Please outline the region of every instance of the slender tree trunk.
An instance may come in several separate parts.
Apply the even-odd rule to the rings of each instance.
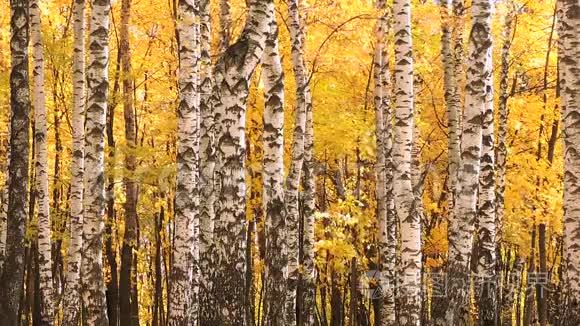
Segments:
[[[496,241],[499,245],[502,236],[501,232],[503,227],[505,206],[506,170],[507,156],[508,100],[509,99],[508,88],[510,65],[510,51],[512,40],[513,21],[515,13],[513,6],[504,19],[503,42],[501,50],[501,62],[498,113],[498,133],[496,165],[496,204],[496,227],[497,225]],[[513,312],[513,292],[507,292],[503,289],[501,292],[500,320],[503,325],[511,325]],[[502,264],[498,265],[498,277],[502,277],[502,272],[506,277],[509,271],[502,271]],[[500,247],[498,247],[496,252],[500,253]],[[508,298],[505,298],[505,293],[507,293]]]
[[[10,152],[10,146],[9,139],[6,140],[5,150],[4,155],[7,157],[6,161],[2,166],[2,171],[5,171],[6,178],[0,190],[0,277],[2,274],[2,270],[5,257],[6,242],[7,230],[7,222],[8,204],[9,194],[8,196],[9,177],[8,170],[10,158],[9,156]],[[10,130],[8,130],[8,135],[11,135]],[[10,123],[7,127],[10,128]]]
[[[457,229],[460,224],[457,220],[463,217],[456,217],[456,210],[458,191],[458,173],[461,161],[462,115],[460,86],[463,69],[463,42],[464,0],[443,0],[442,5],[442,58],[444,70],[444,94],[446,106],[448,123],[448,190],[449,194],[448,199],[448,236],[451,249],[453,238],[452,233],[461,232]],[[433,313],[433,319],[437,325],[446,325],[445,314],[446,310],[449,305],[449,295],[435,298]]]
[[[50,202],[49,193],[48,168],[46,100],[44,90],[44,60],[40,12],[38,0],[32,0],[30,4],[30,26],[33,60],[33,100],[34,114],[35,160],[35,187],[38,205],[37,226],[39,284],[41,308],[39,312],[42,324],[51,324],[54,313],[53,300],[54,302],[53,290],[51,242]]]
[[[198,243],[199,223],[198,209],[199,203],[199,177],[198,170],[199,160],[200,110],[199,106],[200,100],[198,75],[199,71],[199,18],[197,14],[198,7],[196,2],[192,0],[179,0],[178,5],[179,68],[178,74],[179,92],[178,125],[177,176],[177,188],[175,196],[175,234],[172,273],[172,285],[170,298],[169,325],[197,325],[197,286],[197,266],[199,255]]]
[[[29,7],[29,0],[12,0],[10,4],[11,12],[11,41],[10,104],[11,109],[10,128],[10,151],[8,197],[6,243],[4,267],[0,276],[0,287],[2,291],[0,298],[0,324],[10,326],[17,325],[18,321],[19,302],[22,292],[24,269],[24,239],[27,211],[29,164],[29,115],[30,107],[28,65],[29,17],[28,13]]]
[[[421,228],[419,218],[415,211],[414,199],[411,178],[411,155],[414,125],[413,117],[414,103],[412,42],[411,29],[411,9],[409,0],[395,0],[393,8],[395,20],[394,26],[395,40],[395,113],[393,159],[395,168],[394,173],[394,191],[396,212],[401,224],[401,293],[401,306],[397,307],[399,314],[399,324],[404,325],[420,325],[421,304]]]
[[[292,158],[289,173],[287,178],[285,195],[287,215],[286,220],[286,248],[288,257],[288,293],[286,297],[286,325],[296,325],[297,291],[299,275],[298,262],[299,253],[298,249],[299,201],[299,189],[302,169],[304,164],[304,155],[306,120],[307,113],[312,104],[311,93],[304,58],[304,46],[305,34],[303,24],[301,20],[298,0],[291,0],[288,4],[289,22],[288,27],[290,32],[292,65],[296,81],[296,110],[293,141],[292,146]]]
[[[87,80],[88,98],[85,127],[85,170],[90,177],[84,178],[84,187],[85,191],[83,201],[84,207],[83,230],[83,260],[82,264],[83,276],[83,304],[86,310],[86,320],[89,324],[103,326],[108,324],[108,318],[106,313],[105,290],[103,275],[102,252],[102,237],[104,226],[105,192],[104,185],[104,153],[105,127],[108,93],[108,61],[109,55],[108,42],[110,3],[94,0],[92,4],[91,19],[89,37],[89,62],[87,72]]]
[[[536,263],[535,255],[536,239],[536,224],[533,227],[531,238],[531,249],[528,266],[527,275],[527,279],[525,291],[524,308],[523,325],[528,326],[532,325],[532,322],[535,318],[536,313],[534,295],[534,288],[536,279],[533,276],[535,275]]]
[[[213,84],[211,53],[211,25],[210,0],[200,0],[199,4],[200,26],[200,87],[200,112],[201,116],[200,133],[200,193],[203,199],[200,203],[200,224],[199,253],[200,259],[199,263],[200,279],[199,297],[200,313],[200,325],[211,324],[213,307],[212,300],[212,277],[214,265],[213,260],[215,253],[213,249],[213,235],[215,220],[215,210],[214,205],[216,196],[214,175],[215,159],[215,143],[214,114],[211,99],[211,95]]]
[[[546,247],[546,223],[540,223],[538,227],[538,236],[539,270],[537,274],[536,281],[537,281],[536,288],[536,293],[538,312],[538,316],[539,322],[541,326],[546,326],[547,322],[547,298],[548,294],[547,291],[549,279],[548,274],[547,266]]]
[[[218,313],[219,323],[225,325],[243,325],[248,313],[248,307],[244,305],[246,292],[245,275],[248,263],[246,259],[246,236],[247,232],[246,209],[245,161],[246,153],[245,122],[246,105],[251,77],[262,56],[269,28],[268,24],[273,14],[273,2],[269,0],[251,1],[247,23],[239,39],[227,49],[217,62],[214,73],[216,83],[213,94],[213,102],[216,115],[216,140],[217,146],[216,169],[219,188],[218,206],[216,203],[216,215],[220,219],[216,222],[214,235],[217,253],[217,268],[213,282],[216,302],[215,309]]]
[[[125,229],[121,254],[121,262],[119,278],[119,301],[120,325],[138,325],[138,316],[137,311],[132,311],[131,307],[135,304],[131,299],[137,291],[137,284],[133,284],[133,260],[134,252],[137,248],[137,207],[138,189],[134,177],[136,166],[135,150],[136,144],[136,125],[133,98],[134,93],[129,36],[129,24],[131,13],[131,0],[122,0],[121,7],[120,44],[119,53],[121,57],[121,62],[123,97],[123,106],[125,126],[125,139],[127,147],[125,155],[125,173],[123,180],[125,194],[124,215]]]
[[[564,138],[565,150],[564,165],[565,169],[564,178],[564,244],[566,268],[565,277],[567,283],[568,293],[566,312],[568,325],[575,325],[580,324],[580,204],[578,186],[578,179],[580,175],[580,164],[579,151],[577,147],[580,142],[580,105],[579,101],[580,93],[580,5],[577,1],[561,0],[561,32],[562,46],[559,54],[561,63],[560,82],[561,96],[564,115]]]
[[[448,121],[448,169],[449,177],[448,181],[449,201],[449,218],[452,219],[455,202],[454,196],[457,183],[457,172],[460,159],[461,117],[461,104],[458,83],[458,74],[462,73],[455,68],[461,68],[460,64],[456,64],[456,56],[454,44],[458,43],[461,44],[461,40],[456,38],[459,27],[457,24],[460,17],[452,16],[450,12],[452,0],[446,0],[442,2],[442,37],[441,41],[442,47],[441,54],[444,70],[444,92]]]
[[[284,269],[287,263],[284,251],[285,212],[283,187],[284,179],[284,137],[283,133],[284,115],[284,97],[283,72],[278,43],[278,27],[274,16],[269,23],[269,33],[262,61],[262,78],[264,86],[265,101],[263,142],[264,146],[263,171],[263,193],[264,211],[266,215],[265,237],[266,241],[266,263],[264,280],[265,286],[264,303],[265,325],[284,325],[284,300],[286,293],[286,280],[284,274]]]
[[[315,312],[314,307],[316,302],[315,297],[316,293],[314,255],[315,233],[314,216],[316,208],[315,195],[316,197],[316,179],[314,149],[314,136],[313,113],[312,104],[307,106],[304,140],[303,183],[303,224],[302,233],[303,239],[301,248],[302,252],[302,262],[303,268],[300,285],[302,294],[300,298],[299,306],[301,307],[300,316],[300,325],[314,325],[315,321]]]
[[[105,223],[105,253],[110,275],[106,280],[106,293],[107,313],[109,321],[109,326],[115,326],[119,325],[119,291],[117,255],[117,250],[118,242],[116,228],[117,223],[115,201],[115,180],[116,174],[114,170],[116,147],[114,131],[115,113],[115,109],[117,105],[117,98],[120,87],[120,76],[121,56],[118,50],[117,54],[114,80],[113,87],[113,91],[109,98],[106,117],[106,134],[108,149],[108,164],[105,168],[111,170],[107,177],[107,182],[105,191],[106,203],[106,215],[107,219]]]
[[[379,282],[381,296],[380,300],[377,325],[386,326],[395,324],[395,310],[394,289],[396,258],[396,225],[394,219],[393,183],[392,136],[392,113],[391,102],[389,60],[386,41],[390,28],[391,13],[386,8],[386,1],[377,1],[377,6],[382,15],[378,19],[375,32],[377,41],[374,59],[374,99],[375,103],[377,154],[376,172],[377,216],[379,227],[379,244],[380,278]]]
[[[163,291],[162,268],[162,260],[163,260],[161,248],[162,244],[161,236],[161,232],[163,232],[164,210],[164,206],[160,206],[160,212],[156,214],[155,223],[155,282],[154,287],[155,287],[153,307],[152,326],[165,326],[163,302]]]
[[[449,233],[449,255],[448,276],[450,284],[449,292],[450,298],[446,316],[448,324],[461,326],[470,324],[472,319],[469,308],[470,260],[472,249],[472,237],[476,215],[477,195],[482,147],[482,115],[486,109],[486,87],[491,65],[491,38],[490,27],[492,4],[487,0],[474,0],[472,7],[473,22],[469,46],[469,53],[463,127],[461,161],[458,172],[458,188],[456,196],[456,204],[455,215],[462,218],[450,220]]]
[[[487,73],[485,82],[486,88],[484,111],[482,115],[482,139],[478,201],[478,218],[476,261],[477,278],[476,283],[478,290],[476,297],[478,301],[478,325],[496,326],[497,311],[496,254],[496,226],[495,193],[495,157],[494,152],[495,148],[494,133],[494,114],[492,62],[490,57],[487,62]]]
[[[512,326],[514,317],[514,305],[518,302],[517,298],[521,296],[520,290],[522,273],[524,264],[524,260],[520,257],[516,257],[512,271],[505,270],[504,273],[509,273],[506,278],[507,278],[507,283],[502,293],[501,325],[506,326]]]
[[[106,213],[107,219],[105,223],[105,249],[106,259],[109,269],[110,277],[106,281],[106,293],[107,313],[110,326],[115,326],[119,325],[119,289],[118,274],[117,253],[116,224],[117,224],[115,202],[115,175],[113,171],[107,178],[107,183],[105,195],[107,204]],[[113,168],[115,153],[115,143],[113,131],[114,123],[114,106],[108,107],[106,127],[107,140],[109,151],[108,155],[110,162],[107,168]]]
[[[5,251],[6,243],[7,219],[8,195],[8,181],[7,179],[0,190],[0,274],[1,276],[4,260]],[[6,160],[9,161],[9,158]]]

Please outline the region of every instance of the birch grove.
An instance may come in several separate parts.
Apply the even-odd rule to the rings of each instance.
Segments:
[[[125,325],[364,326],[387,325],[578,325],[580,294],[577,192],[578,99],[580,3],[568,0],[330,1],[215,0],[135,1],[68,1],[13,0],[0,4],[6,23],[0,26],[0,90],[0,158],[0,247],[0,325]]]

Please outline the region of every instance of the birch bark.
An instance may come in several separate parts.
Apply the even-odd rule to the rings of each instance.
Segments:
[[[472,6],[472,26],[469,43],[469,51],[466,88],[464,116],[461,143],[461,160],[458,172],[455,215],[462,219],[451,219],[449,227],[449,253],[448,272],[450,300],[446,314],[447,323],[455,325],[469,325],[472,320],[469,309],[470,260],[472,249],[472,237],[476,215],[477,195],[482,147],[482,115],[486,109],[487,94],[486,89],[491,67],[491,37],[490,28],[492,3],[487,0],[475,0]]]
[[[245,169],[246,143],[245,127],[246,123],[246,105],[251,77],[262,56],[265,46],[270,20],[274,13],[273,1],[269,0],[252,0],[250,4],[248,20],[240,38],[226,50],[217,62],[214,72],[215,83],[212,101],[214,105],[216,121],[216,174],[219,193],[216,211],[217,220],[215,226],[216,263],[217,267],[213,283],[216,303],[215,308],[219,324],[230,325],[244,325],[249,307],[246,298],[245,274],[247,265],[246,258],[246,238],[247,234]]]
[[[566,320],[569,325],[580,324],[580,201],[579,195],[580,161],[578,145],[580,141],[580,67],[580,4],[575,0],[560,0],[561,10],[561,43],[560,60],[562,69],[560,79],[562,105],[564,109],[564,139],[565,151],[564,164],[565,168],[564,179],[564,241],[566,265],[565,279],[567,283],[568,293],[566,312],[567,312]]]
[[[83,205],[84,137],[85,88],[85,67],[84,62],[85,52],[84,48],[85,44],[84,38],[85,24],[85,0],[75,0],[73,4],[73,64],[72,68],[73,88],[73,112],[72,116],[73,142],[72,146],[73,152],[71,163],[70,214],[70,240],[69,244],[64,296],[63,297],[63,326],[77,326],[80,320],[81,292],[81,267],[82,245]]]
[[[27,214],[29,167],[29,113],[30,109],[28,64],[29,22],[29,0],[14,0],[10,2],[11,50],[10,97],[11,116],[10,121],[10,159],[8,171],[8,197],[5,258],[0,281],[0,288],[4,289],[0,297],[0,324],[10,326],[15,325],[19,322],[18,313],[24,274],[24,238]]]
[[[278,36],[278,27],[275,19],[273,16],[269,24],[269,32],[265,50],[262,61],[262,78],[264,86],[265,105],[263,142],[264,146],[263,169],[263,191],[264,211],[266,216],[265,237],[266,254],[264,308],[265,320],[265,325],[284,325],[284,301],[286,293],[286,277],[283,272],[287,263],[284,247],[285,215],[283,186],[284,170],[284,137],[283,133],[284,113],[284,99],[283,70],[279,53]]]
[[[414,197],[411,176],[411,154],[413,142],[414,120],[413,60],[412,53],[411,15],[411,5],[409,0],[395,0],[393,7],[395,20],[394,24],[395,44],[395,103],[393,160],[395,165],[394,176],[394,195],[396,211],[401,224],[401,280],[400,293],[401,301],[398,310],[399,324],[404,325],[419,325],[421,312],[421,229],[419,217],[415,211]]]
[[[198,241],[199,225],[199,217],[198,213],[199,205],[199,147],[200,125],[199,65],[200,53],[198,3],[193,0],[180,0],[178,4],[179,66],[178,74],[179,94],[178,121],[177,178],[177,185],[175,203],[175,232],[173,264],[171,273],[172,283],[169,314],[169,325],[197,325],[198,320],[197,315],[198,306],[196,301],[198,288],[197,275],[197,266],[199,255]]]
[[[40,317],[43,324],[51,324],[54,316],[51,243],[50,199],[49,195],[48,174],[47,129],[46,101],[44,90],[44,59],[40,12],[38,0],[31,0],[30,5],[30,39],[32,47],[33,65],[32,73],[33,77],[32,91],[34,114],[35,175],[36,202],[38,203],[37,226],[39,285],[41,305]]]
[[[88,98],[85,120],[85,170],[90,177],[85,177],[83,181],[84,187],[83,204],[84,208],[83,225],[83,254],[82,269],[83,291],[83,306],[86,311],[86,320],[87,324],[103,326],[108,324],[103,273],[102,250],[103,238],[105,201],[104,170],[105,129],[108,95],[109,27],[110,1],[92,0],[92,6],[89,35],[89,55],[87,73],[87,82]]]
[[[377,7],[381,15],[378,20],[375,32],[376,36],[376,42],[374,65],[374,92],[376,127],[377,155],[376,171],[377,179],[376,187],[377,201],[377,215],[379,226],[380,281],[381,293],[378,324],[384,326],[395,325],[396,321],[395,310],[395,290],[396,248],[396,222],[394,208],[393,188],[392,127],[393,114],[391,103],[391,77],[389,69],[389,54],[386,41],[386,37],[390,30],[391,11],[386,8],[386,1],[377,1]]]
[[[296,325],[296,318],[297,290],[299,274],[298,263],[298,253],[299,197],[299,190],[302,170],[304,163],[304,156],[306,117],[309,108],[312,104],[311,95],[304,58],[304,31],[300,15],[298,0],[290,0],[288,4],[289,24],[292,65],[296,81],[296,110],[292,150],[292,159],[286,183],[285,199],[287,212],[286,223],[287,230],[286,235],[286,244],[288,263],[287,269],[288,277],[288,294],[286,298],[286,325]]]

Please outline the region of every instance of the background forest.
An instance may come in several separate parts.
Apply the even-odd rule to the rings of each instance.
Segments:
[[[580,5],[577,1],[461,0],[330,1],[206,0],[92,0],[0,0],[0,183],[2,187],[0,223],[0,325],[474,325],[580,325],[580,234],[577,187],[572,183],[568,207],[564,202],[564,127],[578,129],[573,120],[563,122],[562,107],[577,108],[578,77]],[[562,96],[563,79],[576,95]],[[22,89],[30,89],[30,101],[18,97]],[[574,177],[574,160],[565,163]],[[564,220],[571,232],[565,242]]]

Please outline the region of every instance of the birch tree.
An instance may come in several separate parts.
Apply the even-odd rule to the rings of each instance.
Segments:
[[[476,279],[478,307],[478,322],[482,325],[495,325],[496,321],[497,296],[496,279],[496,226],[495,193],[495,157],[494,152],[495,148],[494,133],[494,114],[492,62],[491,53],[486,63],[484,110],[481,116],[482,122],[482,141],[479,183],[477,220],[478,219],[476,260]]]
[[[35,151],[35,178],[36,200],[38,204],[37,244],[38,248],[39,282],[41,305],[41,322],[47,324],[52,323],[54,313],[53,300],[54,302],[53,291],[51,240],[50,201],[49,195],[48,176],[47,129],[46,103],[44,89],[44,61],[40,11],[38,0],[32,0],[30,4],[30,27],[33,61],[33,83],[32,90],[33,94]]]
[[[457,181],[457,171],[460,158],[461,116],[461,103],[458,85],[458,80],[457,76],[461,73],[461,61],[458,57],[460,54],[462,42],[458,24],[459,17],[456,15],[460,1],[453,1],[453,14],[450,13],[452,5],[452,0],[441,1],[442,21],[441,56],[444,70],[444,95],[448,121],[448,170],[449,176],[448,180],[449,202],[449,219],[453,219],[453,213],[455,201],[454,197]]]
[[[264,86],[265,105],[264,118],[264,131],[263,136],[264,148],[263,169],[264,173],[263,180],[263,197],[266,222],[265,230],[266,248],[266,263],[264,281],[265,285],[264,302],[265,325],[284,325],[284,300],[286,293],[286,282],[284,271],[287,262],[284,252],[285,213],[283,188],[284,168],[284,136],[283,132],[284,122],[284,99],[283,70],[279,53],[278,36],[278,28],[276,20],[272,15],[269,25],[269,32],[262,61],[262,78]]]
[[[199,89],[199,29],[198,4],[193,0],[179,0],[178,6],[179,66],[178,75],[179,93],[178,126],[177,173],[177,186],[175,202],[175,234],[172,271],[171,272],[172,283],[169,313],[169,324],[174,325],[197,325],[197,302],[195,302],[197,291],[197,275],[199,218],[198,214],[199,196],[199,154],[200,104]]]
[[[315,321],[315,315],[316,297],[314,249],[315,241],[314,218],[316,207],[316,180],[314,150],[314,126],[313,109],[312,105],[308,105],[306,115],[304,141],[303,182],[303,223],[302,246],[302,262],[301,287],[302,295],[300,304],[301,318],[301,325],[314,325]]]
[[[296,109],[292,147],[291,162],[286,182],[285,196],[287,213],[286,220],[286,246],[288,262],[287,270],[288,276],[288,285],[285,308],[287,326],[296,324],[296,315],[297,291],[299,274],[298,263],[298,236],[299,214],[299,191],[302,169],[304,162],[304,154],[306,119],[307,112],[312,103],[310,90],[303,52],[304,48],[304,32],[300,16],[298,0],[292,0],[288,2],[288,26],[290,34],[292,66],[296,82]]]
[[[199,294],[200,324],[210,323],[213,309],[212,298],[212,276],[214,267],[213,260],[214,252],[213,235],[215,220],[215,205],[216,194],[214,173],[215,163],[215,138],[213,106],[211,102],[211,97],[213,85],[213,79],[211,55],[211,25],[210,0],[200,0],[199,5],[200,27],[200,64],[199,68],[200,78],[200,113],[201,117],[200,130],[200,192],[201,198],[199,216],[200,221],[199,254],[199,261],[200,283]]]
[[[29,113],[30,109],[28,63],[29,23],[29,0],[12,0],[10,4],[11,49],[10,94],[10,106],[11,110],[10,127],[10,158],[8,172],[8,198],[6,242],[4,266],[0,278],[0,287],[3,291],[0,295],[0,324],[10,326],[18,324],[19,303],[22,292],[24,269],[24,236],[27,213],[29,168]]]
[[[245,27],[237,41],[228,48],[218,61],[214,71],[215,85],[212,99],[216,118],[216,174],[219,192],[216,214],[220,219],[216,222],[214,235],[217,253],[217,269],[214,277],[215,308],[221,325],[244,325],[245,316],[249,315],[245,279],[246,265],[246,236],[247,232],[246,209],[245,159],[246,153],[245,122],[246,105],[251,77],[262,57],[268,32],[269,24],[274,9],[272,0],[255,0],[250,2],[248,17]]]
[[[83,306],[86,311],[86,322],[93,325],[104,325],[108,324],[103,273],[102,252],[105,207],[104,168],[105,124],[106,117],[108,94],[109,32],[110,2],[94,0],[91,4],[92,6],[89,35],[89,54],[87,70],[87,106],[85,120],[85,170],[87,174],[83,181],[84,186],[83,205],[84,209],[83,224],[83,259],[82,263],[83,295]]]
[[[511,10],[505,17],[501,55],[501,63],[499,93],[498,114],[498,136],[497,149],[496,172],[496,196],[495,200],[496,216],[496,221],[498,230],[496,239],[500,237],[501,228],[504,221],[506,174],[507,151],[508,109],[508,101],[509,97],[508,90],[508,82],[510,67],[510,52],[512,36],[512,30],[514,14],[513,10]],[[514,297],[513,292],[503,291],[502,299],[501,316],[502,325],[512,325],[513,305]],[[504,274],[508,272],[504,270]]]
[[[447,323],[455,325],[469,325],[471,321],[469,309],[469,287],[472,244],[472,237],[476,215],[477,197],[477,192],[479,180],[482,145],[482,115],[486,108],[486,87],[491,65],[491,36],[490,32],[491,10],[491,2],[486,0],[475,0],[472,6],[472,28],[470,33],[468,67],[466,75],[466,87],[465,104],[461,143],[461,159],[458,174],[455,215],[462,218],[450,220],[449,231],[449,239],[448,272],[450,300],[446,314]]]
[[[561,48],[559,53],[561,65],[560,80],[561,98],[564,115],[564,144],[565,148],[564,165],[565,169],[564,180],[564,248],[566,255],[565,277],[568,295],[566,306],[566,315],[565,319],[570,326],[580,323],[580,205],[578,177],[580,177],[580,162],[578,144],[580,144],[580,107],[579,103],[580,91],[580,72],[579,68],[580,48],[580,4],[576,1],[561,0],[560,4],[561,18]]]
[[[85,44],[84,38],[85,24],[85,0],[74,0],[73,5],[73,63],[72,70],[73,86],[72,105],[73,109],[72,118],[72,125],[73,141],[72,145],[73,153],[71,161],[70,217],[70,242],[69,242],[65,289],[63,297],[63,325],[77,326],[80,318],[81,294],[81,268],[83,213],[83,183],[84,161],[84,123],[85,101],[85,69],[84,62],[85,52],[84,48]]]
[[[377,7],[381,15],[378,20],[375,31],[376,37],[376,42],[374,58],[374,94],[376,127],[375,134],[377,143],[376,184],[377,208],[377,216],[379,223],[379,253],[381,278],[380,283],[382,296],[380,306],[378,324],[384,326],[395,324],[395,291],[394,293],[396,262],[396,222],[393,197],[393,166],[392,151],[393,143],[392,138],[393,134],[392,125],[393,114],[391,104],[391,77],[389,67],[389,55],[386,38],[390,30],[391,11],[386,8],[386,1],[377,1]]]
[[[394,135],[393,158],[395,167],[394,172],[394,195],[396,212],[401,224],[401,304],[399,308],[399,324],[404,325],[420,325],[421,302],[421,234],[420,221],[414,211],[414,199],[411,178],[411,155],[414,125],[413,117],[414,103],[411,21],[411,13],[410,0],[395,0],[393,7],[395,20],[394,24],[395,62],[395,79],[394,90],[396,95],[395,100]]]

